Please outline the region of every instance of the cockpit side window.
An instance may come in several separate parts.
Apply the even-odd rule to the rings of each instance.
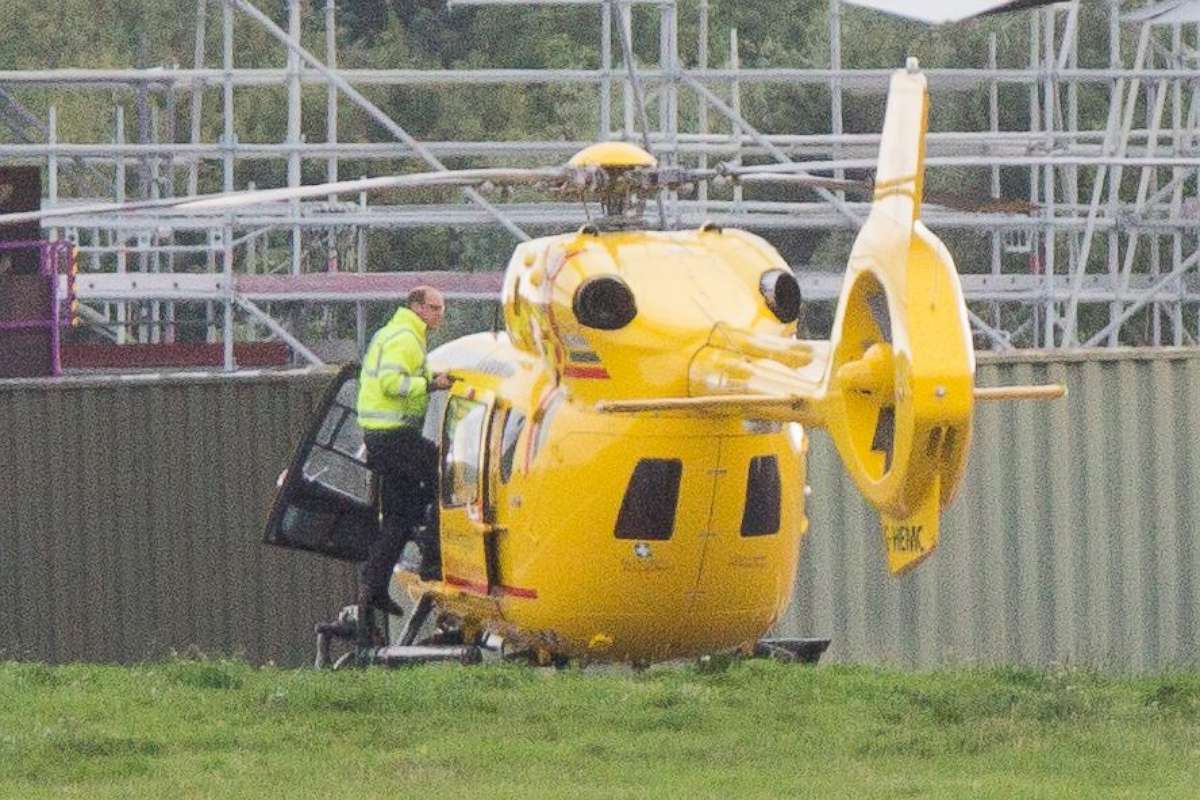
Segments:
[[[502,483],[508,483],[512,474],[518,441],[524,427],[525,416],[520,410],[512,409],[508,413],[505,420],[501,446],[500,477]]]
[[[561,391],[556,391],[547,404],[541,414],[539,422],[538,415],[534,415],[535,427],[531,434],[534,438],[530,460],[535,460],[548,440],[551,424],[555,414],[562,404],[566,395]]]
[[[422,432],[423,437],[433,444],[437,444],[442,425],[441,425],[449,394],[447,390],[436,390],[428,393],[428,405]]]
[[[654,540],[667,540],[671,538],[674,526],[682,469],[682,460],[649,458],[640,460],[635,467],[624,496],[616,524],[615,535],[617,539]]]

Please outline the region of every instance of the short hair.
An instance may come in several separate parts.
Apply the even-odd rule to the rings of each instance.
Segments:
[[[427,294],[429,287],[422,286],[414,288],[410,291],[407,297],[407,305],[411,307],[417,304],[424,304],[426,301]]]

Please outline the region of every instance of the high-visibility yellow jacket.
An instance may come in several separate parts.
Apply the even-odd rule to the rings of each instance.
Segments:
[[[430,377],[426,365],[426,323],[412,310],[402,307],[394,315],[391,320],[374,335],[365,354],[360,372],[357,405],[358,422],[364,430],[385,430],[405,426],[418,428],[422,426],[428,403],[428,386]]]

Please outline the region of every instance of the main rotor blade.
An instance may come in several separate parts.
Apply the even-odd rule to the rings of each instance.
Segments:
[[[1063,0],[846,0],[849,4],[864,7],[914,19],[932,24],[963,21],[974,17],[1035,8],[1056,3]]]
[[[856,191],[868,192],[872,191],[872,184],[866,181],[830,178],[800,173],[779,173],[775,174],[764,172],[733,176],[737,182],[745,185],[756,184],[778,184],[797,185],[807,187],[818,187],[833,190]]]
[[[836,169],[850,167],[869,169],[874,169],[875,162],[859,158],[852,163],[848,161],[822,161],[818,160],[783,163],[769,163],[750,165],[740,165],[735,162],[723,162],[716,168],[719,174],[738,178],[749,175],[764,174],[797,174],[808,175],[814,172],[830,172]]]
[[[513,185],[535,183],[565,178],[566,169],[555,167],[541,169],[491,168],[451,171],[442,171],[370,178],[297,187],[241,192],[189,200],[175,207],[180,210],[218,210],[258,203],[311,198],[340,193],[368,191],[392,188],[413,188],[439,186],[475,186],[486,183]]]
[[[561,167],[544,168],[488,168],[453,171],[441,171],[377,177],[276,189],[257,190],[117,203],[47,208],[41,210],[0,215],[0,226],[54,218],[102,213],[120,213],[162,209],[196,212],[216,212],[262,203],[323,197],[333,194],[370,191],[395,188],[417,188],[439,186],[476,186],[487,183],[511,185],[561,181],[572,175],[569,169]]]
[[[719,176],[730,178],[744,184],[761,183],[779,183],[848,191],[871,191],[873,187],[872,182],[863,180],[843,179],[813,175],[813,171],[830,171],[835,167],[828,162],[813,161],[751,165],[740,165],[733,162],[725,162],[719,165],[715,171]]]

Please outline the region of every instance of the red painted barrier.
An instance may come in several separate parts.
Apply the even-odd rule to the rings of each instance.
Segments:
[[[177,343],[168,344],[87,344],[63,343],[61,350],[63,366],[68,369],[132,369],[166,367],[182,368],[193,367],[222,367],[224,362],[224,346],[220,343]],[[287,366],[289,362],[289,349],[281,342],[234,343],[234,356],[238,367],[264,367]]]

